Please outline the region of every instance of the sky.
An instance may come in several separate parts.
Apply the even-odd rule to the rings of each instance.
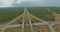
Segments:
[[[0,7],[10,7],[13,1],[11,0],[0,0]]]
[[[38,5],[47,6],[60,6],[60,0],[40,0],[38,4]]]
[[[21,4],[23,2],[30,1],[35,3],[36,1],[36,6],[60,6],[60,0],[17,0],[17,4]],[[11,7],[13,2],[15,1],[13,0],[0,0],[0,7]]]

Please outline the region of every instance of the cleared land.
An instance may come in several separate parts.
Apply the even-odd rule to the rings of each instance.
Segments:
[[[25,19],[24,17],[25,21],[25,24],[29,23],[28,22],[28,16],[26,12],[25,15]]]
[[[55,21],[60,21],[60,14],[54,14],[55,18]]]
[[[24,27],[24,32],[30,32],[30,27]]]
[[[20,28],[19,27],[17,28],[8,28],[3,32],[20,32]]]
[[[50,30],[48,26],[34,26],[35,28],[35,32],[50,32]]]
[[[54,25],[54,28],[56,32],[60,32],[60,24],[56,25]]]
[[[54,15],[55,16],[55,20],[58,21],[60,21],[60,7],[56,8],[58,7],[52,7],[54,8],[49,8],[51,12],[56,12],[52,14]]]

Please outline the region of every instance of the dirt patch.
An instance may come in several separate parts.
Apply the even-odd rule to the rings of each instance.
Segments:
[[[25,27],[24,30],[24,32],[30,32],[30,27]]]
[[[20,28],[8,28],[3,32],[20,32]]]
[[[50,28],[49,30],[48,26],[35,26],[35,32],[50,32]]]
[[[60,32],[60,25],[55,25],[54,28],[56,32]]]
[[[60,14],[53,13],[53,14],[55,17],[55,21],[60,21]]]

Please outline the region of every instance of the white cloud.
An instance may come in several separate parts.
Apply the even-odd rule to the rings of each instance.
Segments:
[[[0,7],[11,7],[15,0],[4,0],[0,0]],[[16,4],[21,4],[19,3],[26,1],[24,0],[16,0],[17,1]]]
[[[12,0],[0,0],[0,2],[3,2],[5,4],[10,4],[14,1]]]
[[[13,5],[11,5],[13,1],[14,0],[0,0],[0,7],[11,7]]]

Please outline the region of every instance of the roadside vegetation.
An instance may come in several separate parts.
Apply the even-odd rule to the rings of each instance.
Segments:
[[[57,24],[53,26],[56,32],[60,32],[60,24]]]
[[[44,25],[38,26],[39,25],[35,26],[34,25],[35,31],[36,32],[50,32],[50,30],[48,26],[46,25],[42,26]]]
[[[20,28],[19,27],[17,28],[8,28],[3,32],[20,32]]]
[[[30,32],[30,27],[28,26],[27,28],[25,25],[24,32]]]
[[[15,21],[12,23],[10,24],[22,24],[22,17],[19,18]]]

